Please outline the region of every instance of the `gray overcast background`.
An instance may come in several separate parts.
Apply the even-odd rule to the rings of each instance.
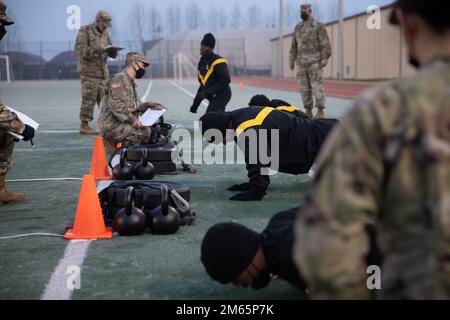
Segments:
[[[179,30],[186,30],[186,11],[188,6],[194,4],[198,5],[200,12],[199,30],[212,29],[216,19],[210,15],[222,11],[227,18],[226,27],[230,28],[231,12],[238,8],[241,14],[241,28],[249,27],[249,7],[253,6],[257,8],[258,16],[253,23],[259,26],[277,26],[278,20],[278,0],[219,0],[215,1],[207,0],[190,0],[186,1],[168,0],[163,1],[159,0],[37,0],[5,0],[8,6],[8,13],[16,20],[16,24],[10,27],[16,41],[74,41],[77,31],[66,29],[66,21],[68,17],[66,11],[68,6],[75,4],[81,8],[81,25],[92,22],[98,9],[104,9],[110,12],[113,17],[113,29],[110,33],[114,41],[125,40],[131,40],[135,38],[132,25],[133,18],[131,12],[140,3],[148,12],[153,8],[157,11],[160,21],[160,36],[171,34],[167,21],[167,11],[170,6],[179,8],[181,16]],[[335,19],[338,0],[312,0],[307,2],[314,4],[318,17],[325,22]],[[347,16],[364,11],[372,4],[381,6],[394,2],[391,0],[345,0],[345,12]],[[285,4],[289,12],[286,24],[289,29],[299,20],[298,7],[303,1],[285,0]]]

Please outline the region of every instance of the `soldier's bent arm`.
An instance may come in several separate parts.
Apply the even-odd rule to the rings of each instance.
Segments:
[[[366,257],[369,251],[369,239],[364,227],[377,215],[384,173],[383,158],[380,149],[382,142],[379,126],[369,106],[360,105],[347,115],[341,125],[336,128],[326,142],[319,157],[317,174],[307,193],[304,206],[296,224],[296,236],[293,254],[297,267],[308,283],[314,298],[336,299],[345,298],[367,298],[368,291],[366,286],[367,274],[367,266]]]
[[[292,40],[290,52],[290,64],[292,67],[295,63],[297,57],[298,51],[298,45],[296,37],[296,28],[294,31],[292,38]]]
[[[324,25],[321,25],[320,29],[319,30],[319,41],[321,53],[321,61],[324,61],[329,59],[332,53],[331,50],[331,46],[328,34],[326,29]]]
[[[12,112],[8,109],[4,105],[0,104],[0,130],[10,131],[14,133],[21,134],[23,131],[25,127],[22,121],[17,117],[15,113]]]

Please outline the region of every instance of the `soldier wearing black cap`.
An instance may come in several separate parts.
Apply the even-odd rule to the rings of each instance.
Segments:
[[[226,143],[234,140],[245,155],[246,166],[248,173],[249,183],[231,186],[228,190],[242,192],[229,199],[235,201],[258,201],[262,200],[270,183],[269,176],[262,171],[271,165],[262,164],[260,157],[260,148],[264,142],[269,150],[272,143],[275,147],[278,143],[271,140],[272,130],[277,130],[279,139],[278,144],[279,148],[273,156],[278,156],[279,164],[277,171],[295,175],[308,173],[320,149],[322,144],[333,127],[338,121],[333,119],[327,120],[310,120],[306,118],[298,117],[290,113],[278,110],[271,107],[250,107],[228,112],[214,112],[205,114],[200,120],[202,133],[208,139],[208,129],[220,130],[221,136],[209,140],[214,143]],[[246,136],[252,134],[253,129],[258,141],[250,141]],[[259,137],[266,137],[267,141],[261,141]],[[268,133],[260,135],[261,131]]]
[[[282,111],[292,114],[299,117],[309,119],[306,113],[302,112],[299,108],[283,100],[277,99],[270,100],[267,96],[263,95],[256,95],[251,98],[249,103],[249,107],[271,107],[276,109]]]
[[[197,94],[191,107],[189,112],[197,113],[198,108],[203,100],[205,99],[209,100],[209,105],[206,112],[216,112],[225,111],[226,106],[230,100],[232,95],[230,85],[229,85],[231,81],[227,65],[227,60],[218,55],[213,52],[216,40],[212,34],[208,33],[204,37],[201,43],[201,50],[200,48],[201,58],[198,67],[198,78],[200,85]]]
[[[270,221],[265,229],[261,234],[236,223],[224,223],[218,224],[209,229],[202,242],[201,249],[201,259],[206,271],[211,278],[223,284],[233,283],[237,287],[250,287],[257,289],[267,287],[272,279],[277,276],[287,281],[301,290],[305,290],[306,284],[294,265],[291,253],[293,242],[293,228],[298,208],[276,214]]]

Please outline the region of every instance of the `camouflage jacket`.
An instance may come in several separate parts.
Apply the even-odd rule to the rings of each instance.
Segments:
[[[111,45],[111,40],[106,30],[100,34],[94,23],[89,25],[81,27],[77,36],[75,48],[78,58],[78,66],[77,71],[83,76],[88,76],[97,78],[106,79],[109,77],[109,73],[107,65],[107,55],[104,51],[105,48]]]
[[[99,121],[100,131],[104,132],[124,123],[130,125],[134,123],[142,112],[146,111],[147,107],[139,99],[137,95],[136,86],[135,82],[128,75],[124,70],[123,72],[113,75],[106,85],[105,94],[101,103],[101,111]]]
[[[324,60],[328,60],[331,55],[331,47],[328,35],[324,25],[317,21],[314,20],[310,23],[301,22],[297,25],[292,37],[292,43],[290,51],[290,64],[293,65],[296,63],[299,65],[309,65],[319,63]]]
[[[24,129],[24,125],[21,120],[20,121],[16,114],[7,109],[5,105],[0,101],[0,130],[4,133],[10,131],[18,134],[22,133]]]
[[[418,75],[398,80],[363,95],[356,103],[356,107],[348,114],[326,142],[318,159],[317,173],[306,196],[305,205],[297,221],[295,247],[293,252],[298,268],[309,284],[314,298],[366,298],[370,294],[367,288],[367,266],[375,263],[367,261],[374,247],[378,247],[381,254],[381,290],[376,290],[378,298],[389,299],[405,298],[418,299],[450,298],[450,57],[436,57],[422,67]],[[378,233],[376,246],[365,231],[368,224],[374,226]]]

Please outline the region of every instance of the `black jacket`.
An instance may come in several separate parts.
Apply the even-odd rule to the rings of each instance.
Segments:
[[[296,107],[287,102],[282,100],[275,99],[271,101],[270,106],[279,110],[287,112],[299,117],[304,118],[308,118],[308,116],[303,112]]]
[[[198,80],[200,84],[197,94],[194,100],[194,107],[198,107],[203,99],[211,100],[221,95],[231,95],[230,81],[231,82],[226,60],[220,56],[214,53],[212,53],[201,57],[198,67]]]
[[[235,130],[237,138],[236,142],[244,152],[247,169],[252,191],[258,193],[264,193],[270,183],[269,176],[261,174],[261,168],[271,166],[260,162],[258,144],[259,146],[259,133],[261,129],[267,130],[267,150],[270,152],[271,141],[270,140],[271,135],[270,130],[277,129],[279,134],[279,167],[277,171],[292,174],[304,174],[308,173],[320,150],[322,144],[333,127],[338,121],[333,119],[313,120],[297,116],[288,112],[282,111],[269,107],[250,107],[237,110],[231,112],[231,128]],[[250,150],[250,143],[249,139],[245,139],[245,133],[250,129],[254,129],[258,138],[258,143],[255,150]],[[260,120],[257,125],[253,125],[256,120]],[[250,128],[247,124],[251,124]],[[255,155],[252,159],[252,154]]]
[[[272,218],[267,226],[262,233],[263,237],[263,244],[262,246],[267,265],[270,273],[276,275],[302,290],[306,290],[306,283],[297,269],[293,261],[292,251],[294,240],[294,228],[299,208],[295,208],[290,210],[278,213]]]

